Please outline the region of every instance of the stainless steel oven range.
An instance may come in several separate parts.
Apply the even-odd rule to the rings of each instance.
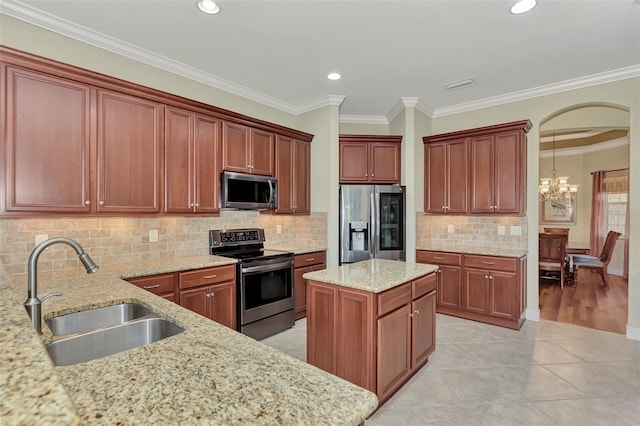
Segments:
[[[260,339],[294,326],[293,253],[264,249],[264,230],[256,228],[251,229],[209,230],[210,254],[238,259],[236,274],[237,290],[237,330],[255,339]]]

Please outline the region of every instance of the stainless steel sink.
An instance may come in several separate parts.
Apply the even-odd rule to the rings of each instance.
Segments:
[[[150,309],[142,305],[134,303],[125,303],[63,315],[46,320],[46,323],[52,332],[53,336],[59,336],[79,333],[92,330],[99,328],[114,326],[131,320],[144,317],[148,315],[154,315]]]
[[[134,320],[110,327],[90,331],[61,338],[45,346],[49,355],[56,366],[72,365],[104,357],[145,345],[176,335],[184,331],[182,328],[163,318],[156,317]]]

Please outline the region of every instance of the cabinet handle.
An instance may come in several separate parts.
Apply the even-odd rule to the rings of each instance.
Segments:
[[[490,261],[484,261],[481,263],[488,265],[494,265],[494,262]]]
[[[306,259],[306,261],[313,261],[316,259],[314,258],[310,258]]]
[[[104,206],[104,201],[100,201],[99,204],[100,206]]]
[[[160,287],[160,284],[157,284],[153,285],[143,286],[144,289],[151,289]]]
[[[419,314],[419,310],[416,309],[414,312],[416,313],[414,314]]]
[[[89,205],[91,204],[91,201],[89,200],[87,200],[83,203],[88,206]]]
[[[209,279],[217,277],[217,275],[215,274],[211,275],[207,275],[202,277],[202,279]]]
[[[440,260],[444,259],[444,257],[438,256],[433,256],[434,259]]]

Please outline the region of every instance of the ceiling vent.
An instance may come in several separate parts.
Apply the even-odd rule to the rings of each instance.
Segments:
[[[465,79],[448,83],[444,85],[445,88],[450,91],[456,90],[464,88],[475,85],[477,83],[471,78],[467,78]]]

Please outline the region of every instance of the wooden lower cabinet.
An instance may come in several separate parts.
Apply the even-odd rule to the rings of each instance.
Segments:
[[[176,302],[175,293],[175,286],[176,278],[175,273],[170,273],[164,274],[125,279],[129,282],[141,288],[166,299],[172,302]]]
[[[299,254],[294,257],[294,299],[295,303],[294,312],[296,320],[306,317],[307,293],[307,281],[303,276],[305,273],[324,269],[326,268],[326,251],[319,251],[305,254]]]
[[[381,293],[375,293],[313,281],[308,281],[307,320],[307,361],[311,364],[376,393],[381,404],[391,397],[412,375],[428,361],[428,357],[435,349],[435,302],[437,275],[433,273],[405,283]]]
[[[235,330],[236,326],[236,298],[235,265],[207,268],[178,273],[179,301],[180,305],[201,315]]]
[[[438,285],[436,312],[515,329],[519,329],[524,321],[524,310],[526,306],[526,257],[517,258],[509,257],[476,255],[433,251],[417,250],[416,257],[418,263],[438,264],[440,279]]]

